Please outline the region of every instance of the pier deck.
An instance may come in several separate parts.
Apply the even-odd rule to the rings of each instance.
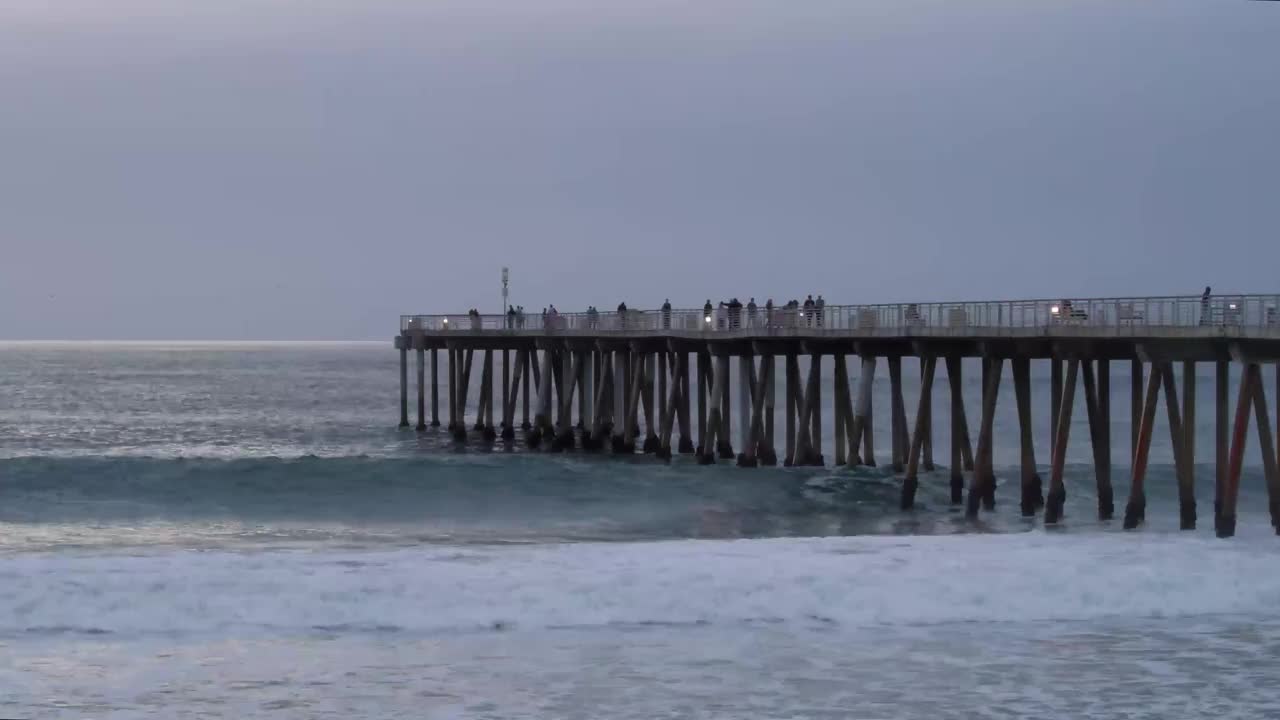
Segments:
[[[557,452],[577,448],[625,453],[646,452],[667,460],[675,453],[694,454],[701,464],[733,459],[741,468],[777,463],[775,412],[778,359],[783,360],[784,465],[823,465],[823,359],[831,357],[836,465],[876,464],[870,387],[883,358],[890,380],[891,465],[902,474],[901,508],[912,508],[921,470],[932,471],[932,384],[939,359],[946,365],[950,395],[952,499],[973,517],[994,506],[993,427],[1004,365],[1010,365],[1020,428],[1022,513],[1031,517],[1043,507],[1045,523],[1059,522],[1065,493],[1063,471],[1077,395],[1083,394],[1089,424],[1101,518],[1112,517],[1110,362],[1131,362],[1131,480],[1124,525],[1138,527],[1145,515],[1144,477],[1156,413],[1162,393],[1175,458],[1182,528],[1195,528],[1194,427],[1195,363],[1215,363],[1216,418],[1215,528],[1220,536],[1233,535],[1243,454],[1252,419],[1262,452],[1273,526],[1280,532],[1280,471],[1262,377],[1263,366],[1275,366],[1280,379],[1280,295],[1235,295],[781,307],[637,310],[568,313],[404,315],[394,344],[401,354],[401,425],[408,427],[408,352],[417,353],[417,429],[426,430],[426,352],[431,356],[431,426],[440,425],[438,352],[446,352],[448,428],[461,441],[469,431],[465,411],[477,351],[481,384],[471,430],[490,440],[514,438],[518,402],[528,446]],[[1050,478],[1046,495],[1036,464],[1030,402],[1031,359],[1050,360],[1052,406],[1048,450]],[[982,357],[983,379],[976,447],[971,442],[963,394],[961,358]],[[920,358],[921,390],[910,426],[901,378],[902,357]],[[739,453],[733,452],[731,371],[736,361]],[[1228,383],[1232,361],[1243,367],[1233,413]],[[1173,363],[1182,363],[1183,402],[1179,403]],[[850,356],[860,372],[851,386]],[[801,377],[799,357],[807,358],[807,377]],[[499,421],[493,415],[500,384]]]

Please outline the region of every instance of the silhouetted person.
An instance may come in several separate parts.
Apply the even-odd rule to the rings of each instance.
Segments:
[[[671,325],[671,305],[668,298],[664,300],[661,310],[662,310],[662,320],[664,329],[670,329]]]
[[[620,329],[625,329],[626,325],[627,306],[626,306],[625,301],[618,304],[617,308],[617,312],[619,319],[619,323]]]
[[[822,327],[824,320],[825,301],[822,295],[820,293],[815,303],[815,316],[818,327]]]
[[[1200,304],[1200,325],[1211,325],[1210,301],[1211,295],[1211,286],[1206,286],[1202,294]]]
[[[507,329],[513,329],[515,326],[516,312],[514,306],[509,306],[507,313]]]
[[[755,325],[757,310],[757,306],[753,297],[751,297],[747,305],[747,311],[748,325],[753,326]]]

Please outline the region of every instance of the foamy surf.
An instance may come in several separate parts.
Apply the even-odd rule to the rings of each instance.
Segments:
[[[20,555],[7,559],[0,576],[0,634],[11,636],[54,629],[129,635],[218,632],[284,634],[336,631],[421,632],[427,633],[659,624],[678,625],[773,623],[853,627],[978,622],[1025,622],[1272,613],[1280,603],[1274,539],[1260,534],[1229,542],[1179,535],[1065,535],[1040,532],[1016,535],[588,544],[467,549],[427,547],[373,552],[174,552],[140,555]]]

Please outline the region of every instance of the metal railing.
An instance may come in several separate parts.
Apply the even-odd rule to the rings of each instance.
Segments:
[[[437,333],[497,331],[527,334],[628,334],[637,333],[676,334],[733,332],[744,335],[815,335],[826,334],[882,336],[935,336],[1061,334],[1146,335],[1158,332],[1177,335],[1179,330],[1229,334],[1231,330],[1245,330],[1280,337],[1280,295],[1250,295],[1212,296],[1178,296],[1077,299],[1056,299],[854,305],[747,307],[718,306],[710,309],[635,310],[536,314],[438,314],[401,316],[401,331]]]

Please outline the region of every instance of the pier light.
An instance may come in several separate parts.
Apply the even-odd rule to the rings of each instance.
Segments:
[[[704,321],[709,324],[710,323],[712,319],[710,315],[706,315],[704,318]]]
[[[1057,304],[1050,307],[1050,311],[1052,315],[1058,315],[1060,312],[1060,308]]]
[[[1233,303],[1228,304],[1228,309],[1232,310],[1236,310],[1237,308],[1237,304]]]

